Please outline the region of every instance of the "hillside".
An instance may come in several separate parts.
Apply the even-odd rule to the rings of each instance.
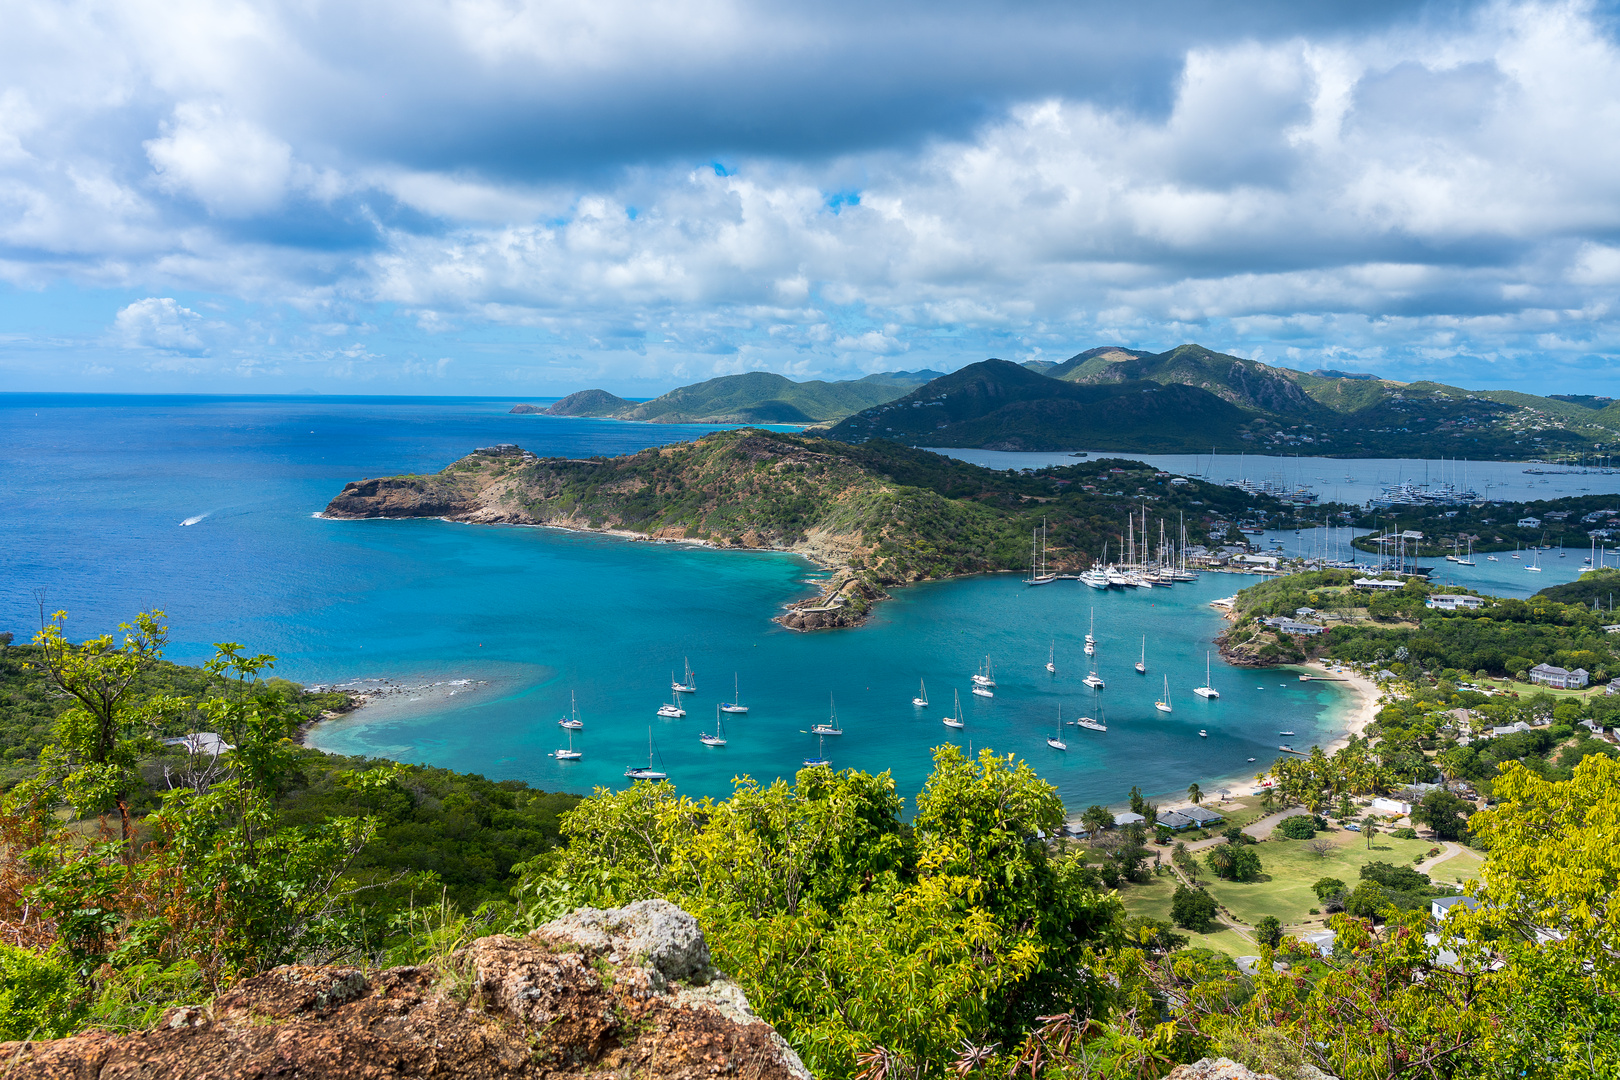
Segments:
[[[1057,380],[1003,360],[993,359],[970,365],[893,401],[865,410],[830,429],[830,437],[853,442],[879,437],[916,445],[1017,450],[1129,449],[1141,452],[1193,451],[1214,444],[1237,446],[1237,428],[1248,418],[1239,410],[1199,388],[1138,381],[1098,385],[1081,385]]]
[[[1613,621],[1613,612],[1616,601],[1620,599],[1620,569],[1606,567],[1584,572],[1577,580],[1540,590],[1535,596],[1566,604],[1577,604],[1583,607],[1591,607],[1595,603],[1598,610]]]
[[[634,403],[599,389],[591,389],[567,395],[545,410],[537,410],[531,406],[519,406],[513,409],[514,413],[521,411],[529,412],[542,411],[548,415],[586,417],[613,417],[626,410],[634,407]]]
[[[1537,501],[1496,501],[1456,507],[1404,505],[1361,511],[1353,523],[1356,527],[1378,531],[1356,539],[1358,549],[1371,552],[1378,550],[1374,537],[1387,532],[1416,531],[1424,535],[1414,554],[1423,558],[1431,558],[1466,550],[1471,541],[1475,555],[1539,546],[1574,549],[1573,558],[1585,557],[1594,540],[1611,544],[1620,531],[1620,497],[1608,493]],[[1484,494],[1500,499],[1505,493],[1498,490]]]
[[[1047,520],[1049,565],[1065,573],[1086,568],[1144,498],[1174,527],[1184,513],[1189,536],[1196,543],[1208,538],[1208,514],[1238,515],[1257,501],[1236,489],[1198,483],[1171,485],[1168,477],[1135,462],[1102,460],[1025,475],[991,471],[878,439],[863,445],[741,428],[618,458],[542,459],[511,446],[478,450],[433,476],[407,476],[351,482],[325,509],[331,518],[438,517],[473,523],[539,524],[628,533],[639,538],[701,541],[723,547],[764,548],[800,552],[835,570],[822,595],[799,605],[781,620],[795,629],[857,624],[889,586],[964,574],[1027,569],[1031,530]],[[1281,505],[1262,499],[1267,510]]]

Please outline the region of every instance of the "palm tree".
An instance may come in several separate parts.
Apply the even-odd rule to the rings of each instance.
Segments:
[[[1187,790],[1187,796],[1190,802],[1196,806],[1203,800],[1203,793],[1197,783],[1191,783]]]

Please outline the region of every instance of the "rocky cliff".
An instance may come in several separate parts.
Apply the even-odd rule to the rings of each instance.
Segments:
[[[374,972],[332,967],[282,967],[245,980],[205,1007],[174,1009],[153,1030],[125,1035],[94,1033],[38,1043],[0,1043],[7,1080],[106,1077],[212,1078],[282,1076],[330,1080],[406,1078],[633,1077],[679,1080],[735,1076],[755,1080],[811,1080],[802,1063],[771,1026],[754,1016],[742,991],[713,968],[696,920],[667,901],[651,900],[612,910],[583,909],[523,937],[491,936],[473,942],[437,968],[407,967]]]

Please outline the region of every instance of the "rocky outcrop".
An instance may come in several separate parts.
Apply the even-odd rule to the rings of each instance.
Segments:
[[[823,586],[819,596],[788,605],[783,615],[774,620],[788,629],[804,631],[855,626],[865,623],[873,603],[887,598],[888,594],[868,580],[847,569],[840,569]]]
[[[578,417],[612,417],[633,408],[635,403],[599,389],[589,389],[567,395],[545,410],[538,410],[548,415]]]
[[[752,1080],[811,1080],[802,1063],[771,1026],[754,1016],[741,990],[712,968],[701,932],[692,917],[666,901],[652,900],[612,910],[583,909],[521,938],[498,935],[480,939],[453,955],[441,970],[411,966],[375,972],[329,967],[284,967],[250,978],[220,996],[211,1006],[172,1009],[153,1030],[125,1035],[94,1033],[46,1042],[0,1044],[7,1080],[79,1077],[253,1078],[281,1076],[321,1080],[386,1080],[390,1078],[647,1077],[685,1080],[736,1077]]]
[[[1203,1058],[1194,1063],[1179,1066],[1166,1075],[1165,1080],[1280,1080],[1277,1076],[1271,1073],[1256,1072],[1247,1066],[1227,1058]],[[1300,1066],[1298,1070],[1298,1080],[1336,1080],[1308,1063]]]
[[[393,477],[350,482],[329,504],[323,513],[330,518],[377,518],[454,517],[471,513],[478,508],[478,501],[470,495],[448,489],[443,485],[423,478],[407,477]]]
[[[509,411],[509,414],[524,415],[542,414],[547,411],[544,407],[531,404],[524,403],[513,406]]]

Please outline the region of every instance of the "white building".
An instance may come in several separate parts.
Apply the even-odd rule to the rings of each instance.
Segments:
[[[1355,588],[1376,591],[1397,591],[1404,588],[1404,582],[1399,580],[1364,578],[1356,578],[1353,583]]]
[[[1541,519],[1532,516],[1519,519],[1516,524],[1521,528],[1539,528],[1542,524]]]
[[[1458,608],[1475,609],[1482,607],[1484,602],[1483,598],[1465,595],[1442,594],[1430,596],[1425,605],[1430,608],[1445,610],[1457,610]]]
[[[1589,675],[1585,669],[1577,668],[1572,671],[1548,664],[1538,664],[1529,671],[1529,679],[1533,683],[1559,689],[1578,689],[1587,686]]]

